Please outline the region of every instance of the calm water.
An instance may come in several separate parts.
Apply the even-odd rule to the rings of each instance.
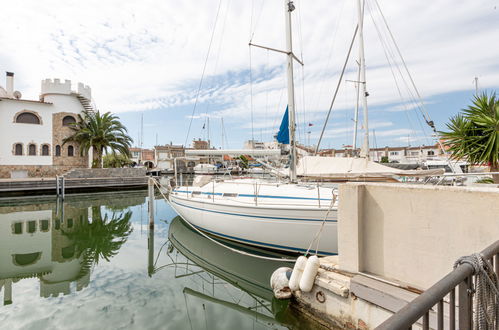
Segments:
[[[272,292],[268,284],[271,273],[283,264],[240,255],[223,248],[192,231],[162,199],[155,200],[155,228],[151,232],[148,227],[147,198],[144,192],[121,192],[112,194],[68,195],[64,203],[57,203],[55,198],[45,199],[39,198],[0,200],[0,299],[0,329],[286,329],[305,329],[318,327],[288,306],[288,302],[272,299]]]

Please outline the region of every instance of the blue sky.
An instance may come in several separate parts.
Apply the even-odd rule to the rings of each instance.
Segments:
[[[141,117],[144,123],[143,146],[150,147],[157,143],[189,144],[193,138],[207,138],[207,130],[201,129],[209,116],[211,141],[221,147],[221,122],[223,118],[229,148],[239,148],[250,137],[271,141],[286,107],[284,55],[255,48],[248,50],[248,41],[280,49],[284,48],[284,20],[282,0],[139,1],[43,1],[28,0],[9,4],[9,13],[3,12],[0,36],[0,71],[15,71],[17,88],[27,98],[37,99],[41,78],[65,78],[90,84],[98,109],[118,113],[138,145]],[[431,144],[433,139],[410,95],[415,93],[397,55],[377,6],[378,2],[408,66],[429,114],[439,129],[444,129],[446,120],[468,104],[474,92],[473,79],[478,77],[480,91],[499,90],[499,0],[433,1],[429,2],[366,0],[365,34],[368,100],[372,146]],[[298,114],[298,138],[305,143],[317,141],[356,22],[355,0],[295,0],[294,25],[294,48],[297,56],[304,59],[305,67],[295,66],[296,99]],[[355,94],[357,44],[356,43],[325,136],[322,147],[338,147],[352,143]],[[197,95],[206,58],[205,75]],[[186,134],[192,118],[192,128]]]

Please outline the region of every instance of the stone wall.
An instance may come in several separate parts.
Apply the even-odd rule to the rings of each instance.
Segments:
[[[62,175],[70,170],[74,169],[74,166],[62,166],[40,165],[0,165],[0,178],[11,178],[11,171],[27,171],[29,177],[43,177],[45,178],[52,177],[52,178],[58,175]]]
[[[91,178],[114,177],[142,177],[146,175],[146,168],[94,168],[90,169],[86,168],[79,168],[71,171],[64,175],[67,178]]]
[[[80,149],[78,144],[74,142],[69,142],[63,145],[63,140],[73,134],[75,132],[68,126],[63,126],[63,118],[66,116],[73,116],[77,121],[78,117],[76,113],[64,112],[59,112],[52,115],[53,137],[52,145],[53,145],[52,155],[53,159],[53,164],[57,166],[63,166],[82,167],[84,168],[88,166],[88,155],[80,156]],[[68,156],[68,150],[69,146],[74,146],[74,156]],[[57,157],[55,151],[57,145],[61,146],[61,155]]]

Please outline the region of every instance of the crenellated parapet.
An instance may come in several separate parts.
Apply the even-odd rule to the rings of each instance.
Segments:
[[[89,100],[91,100],[91,89],[88,85],[78,82],[76,90],[72,90],[72,84],[71,80],[67,80],[61,81],[63,80],[57,79],[46,79],[42,80],[41,85],[41,95],[42,97],[48,94],[55,94],[70,95],[76,93],[80,95]]]
[[[87,85],[82,84],[84,83],[79,82],[78,84],[78,88],[77,90],[78,94],[79,94],[89,100],[91,100],[91,88]]]
[[[63,82],[59,79],[46,79],[41,81],[41,94],[42,96],[48,94],[67,94],[67,95],[71,94],[71,81],[69,80],[64,80]]]

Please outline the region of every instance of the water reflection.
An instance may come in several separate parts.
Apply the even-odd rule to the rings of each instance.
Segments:
[[[39,278],[40,297],[52,297],[69,294],[73,291],[79,291],[89,285],[91,268],[102,258],[108,261],[116,255],[132,231],[130,220],[131,212],[114,212],[101,215],[101,199],[79,199],[66,203],[58,200],[56,204],[49,200],[35,203],[18,203],[11,205],[5,202],[0,207],[0,291],[3,291],[3,305],[13,304],[13,288],[17,282],[27,278]],[[144,203],[144,196],[136,198],[136,203]],[[115,206],[121,208],[123,200]],[[125,202],[130,205],[131,199]]]
[[[146,192],[122,193],[67,196],[65,202],[37,198],[0,200],[0,295],[5,306],[0,306],[0,328],[13,329],[80,329],[84,328],[137,329],[305,329],[318,327],[299,316],[284,302],[273,300],[269,282],[270,273],[282,263],[253,258],[232,252],[206,239],[190,229],[162,199],[155,200],[155,226],[148,230]]]
[[[156,272],[167,266],[174,267],[175,278],[188,277],[193,277],[203,282],[202,290],[197,290],[187,286],[183,288],[184,295],[199,299],[200,303],[211,302],[252,317],[257,322],[265,326],[278,325],[293,328],[314,328],[318,326],[305,319],[295,316],[299,315],[290,309],[288,300],[280,301],[275,299],[269,282],[271,275],[276,268],[285,266],[289,267],[291,263],[270,260],[254,257],[234,252],[204,237],[195,231],[178,216],[170,224],[168,234],[169,247],[166,249],[172,263],[157,267],[150,264],[149,268]],[[240,249],[244,249],[249,252],[263,256],[282,257],[281,255],[258,249],[236,245]],[[240,290],[229,291],[227,283]],[[223,244],[232,244],[225,240]]]

